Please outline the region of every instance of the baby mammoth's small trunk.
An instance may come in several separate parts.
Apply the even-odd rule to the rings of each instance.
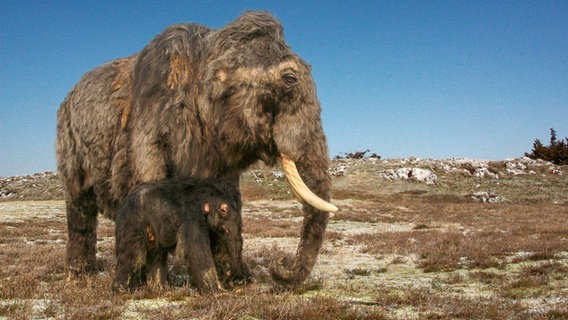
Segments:
[[[242,259],[242,253],[243,241],[242,237],[240,233],[231,238],[229,246],[230,248],[230,257],[231,263],[229,278],[231,281],[244,282],[251,280],[252,276],[250,271]]]

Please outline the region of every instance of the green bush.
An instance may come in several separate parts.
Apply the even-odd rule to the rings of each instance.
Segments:
[[[361,159],[365,158],[365,156],[370,150],[368,149],[364,151],[363,151],[344,153],[343,152],[344,156],[337,155],[333,158],[335,159]],[[372,153],[368,158],[372,158],[381,159],[381,156],[377,155],[376,153]]]
[[[525,153],[525,157],[526,156],[532,159],[540,159],[548,161],[558,165],[568,165],[568,139],[557,141],[556,131],[552,127],[550,130],[551,132],[550,145],[545,147],[539,139],[535,139],[533,146],[532,153]]]

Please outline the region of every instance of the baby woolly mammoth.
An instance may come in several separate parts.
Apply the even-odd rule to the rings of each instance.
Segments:
[[[193,285],[201,292],[214,292],[221,288],[221,282],[249,278],[251,273],[241,259],[243,241],[241,233],[242,226],[241,213],[241,195],[236,188],[219,179],[171,179],[161,181],[141,184],[130,193],[117,211],[116,224],[116,249],[117,265],[112,288],[114,292],[135,289],[144,283],[152,287],[161,287],[167,283],[167,254],[173,251],[187,263]]]

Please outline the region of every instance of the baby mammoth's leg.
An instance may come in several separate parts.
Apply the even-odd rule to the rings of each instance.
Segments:
[[[222,289],[217,272],[210,246],[209,232],[206,226],[201,226],[197,223],[189,223],[183,226],[178,234],[178,242],[177,249],[186,262],[187,261],[193,285],[201,292],[215,292]]]
[[[168,271],[167,264],[167,258],[168,252],[165,250],[157,251],[159,250],[155,250],[150,252],[148,257],[147,264],[147,282],[148,286],[154,289],[158,289],[167,286],[167,275]]]
[[[112,289],[115,293],[127,290],[133,290],[140,286],[144,281],[144,276],[143,271],[146,263],[147,253],[146,237],[135,230],[136,226],[129,224],[116,225],[116,255],[117,263],[115,271],[115,276],[112,285]]]

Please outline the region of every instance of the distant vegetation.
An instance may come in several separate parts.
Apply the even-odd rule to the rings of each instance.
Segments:
[[[335,159],[361,159],[365,158],[365,156],[370,150],[368,149],[364,151],[349,152],[347,153],[340,153],[344,155],[337,155],[333,158]],[[379,159],[382,157],[373,152],[368,158],[374,158]]]
[[[544,146],[539,139],[535,139],[533,144],[533,148],[531,153],[525,153],[525,157],[526,156],[532,159],[540,159],[548,161],[558,165],[568,165],[568,137],[563,140],[557,140],[556,131],[552,128],[550,128],[551,135],[550,142],[549,146]]]

